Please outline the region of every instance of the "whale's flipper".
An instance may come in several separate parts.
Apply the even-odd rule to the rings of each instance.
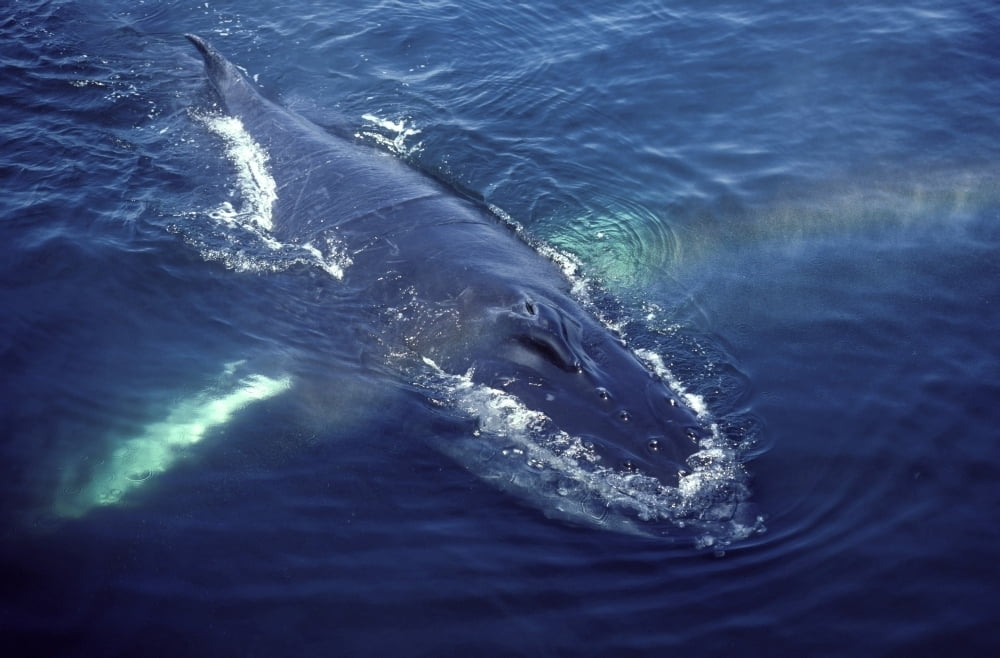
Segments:
[[[277,396],[289,390],[293,382],[288,374],[274,377],[259,373],[243,374],[242,361],[226,365],[215,384],[192,395],[178,399],[164,417],[148,423],[141,434],[120,440],[110,453],[96,458],[96,466],[85,458],[65,469],[62,474],[62,483],[52,509],[56,516],[77,519],[96,507],[119,504],[132,491],[141,487],[157,475],[165,472],[189,455],[192,447],[211,433],[231,422],[237,414],[249,406]]]

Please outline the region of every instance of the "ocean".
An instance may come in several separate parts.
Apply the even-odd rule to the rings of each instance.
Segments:
[[[9,0],[0,14],[0,646],[5,656],[990,656],[1000,652],[1000,8],[985,0],[869,3]],[[375,350],[387,310],[350,287],[353,266],[369,244],[281,242],[268,222],[285,189],[271,177],[274,154],[250,140],[220,107],[187,34],[201,35],[237,65],[268,99],[332,133],[400,159],[477,204],[562,269],[581,303],[698,410],[716,440],[717,471],[695,471],[640,512],[599,503],[597,514],[567,517],[516,495],[439,447],[489,444],[498,454],[539,448],[510,412],[487,418],[484,408],[447,411],[459,387],[415,377]],[[595,511],[572,487],[562,494],[581,510]],[[628,515],[641,532],[622,532],[613,515]]]

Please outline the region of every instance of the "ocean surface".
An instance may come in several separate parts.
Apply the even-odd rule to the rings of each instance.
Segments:
[[[843,3],[759,2],[464,2],[8,0],[0,14],[0,647],[5,656],[386,656],[991,656],[1000,653],[1000,10],[989,0]],[[404,160],[512,224],[542,255],[560,261],[587,304],[637,352],[658,355],[674,384],[703,406],[731,451],[730,497],[696,502],[703,517],[737,503],[744,512],[721,525],[670,518],[653,533],[635,535],[560,518],[492,486],[437,448],[455,429],[422,407],[389,395],[402,375],[358,353],[365,302],[337,286],[352,263],[337,251],[282,244],[240,218],[269,206],[267,152],[255,160],[213,100],[203,63],[184,33],[202,35],[247,73],[266,97],[322,126]]]

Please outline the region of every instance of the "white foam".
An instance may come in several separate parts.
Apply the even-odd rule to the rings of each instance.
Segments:
[[[410,156],[418,152],[422,147],[422,143],[411,144],[411,137],[420,134],[420,130],[411,125],[407,126],[407,119],[401,119],[397,121],[388,120],[366,112],[361,118],[373,125],[373,127],[360,130],[356,133],[356,137],[369,139],[396,155]]]
[[[649,475],[622,471],[602,462],[601,457],[587,441],[559,430],[544,413],[526,407],[520,399],[506,392],[473,381],[472,372],[459,376],[443,372],[433,361],[423,359],[428,368],[415,383],[428,390],[431,399],[476,421],[477,429],[467,439],[446,438],[437,446],[475,473],[520,496],[537,502],[551,514],[643,534],[670,534],[647,525],[666,523],[676,531],[687,527],[700,547],[721,547],[761,530],[761,519],[741,520],[735,514],[749,494],[744,470],[716,430],[687,461],[689,470],[681,473],[677,485],[666,484]]]
[[[266,231],[273,230],[272,212],[274,204],[277,200],[277,185],[268,168],[269,155],[250,135],[245,129],[241,120],[236,117],[221,115],[196,115],[209,130],[222,138],[225,144],[227,157],[237,170],[236,182],[243,205],[239,212],[235,212],[231,205],[218,216],[225,221],[248,223]]]
[[[549,245],[531,240],[522,225],[511,217],[505,210],[494,204],[487,204],[487,209],[500,220],[513,229],[518,236],[544,257],[548,259],[557,266],[570,285],[570,291],[574,298],[590,307],[593,307],[589,295],[590,282],[583,274],[583,267],[581,261],[572,254],[559,250]]]
[[[333,277],[339,280],[343,278],[345,268],[351,264],[351,259],[333,238],[324,238],[325,243],[324,248],[317,247],[310,243],[303,244],[302,249],[312,256],[312,262]]]
[[[659,354],[650,350],[642,349],[637,349],[633,352],[656,374],[661,377],[676,394],[684,400],[700,419],[705,420],[709,419],[710,415],[707,405],[701,396],[689,392],[680,380],[667,368]]]
[[[312,241],[303,244],[282,242],[274,234],[273,209],[278,198],[277,184],[269,169],[269,156],[265,149],[252,138],[238,118],[214,114],[193,114],[195,118],[224,141],[226,157],[236,169],[236,195],[239,207],[228,201],[208,211],[206,215],[227,231],[229,245],[212,245],[184,230],[185,237],[199,249],[203,259],[223,262],[230,269],[242,272],[281,272],[298,265],[316,266],[340,281],[352,261],[344,247],[330,229]],[[187,213],[185,217],[201,217],[200,213]]]

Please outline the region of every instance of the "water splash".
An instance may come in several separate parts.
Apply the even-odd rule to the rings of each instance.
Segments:
[[[273,210],[278,197],[278,186],[269,169],[269,156],[265,149],[252,138],[238,118],[215,114],[192,113],[193,118],[223,140],[226,158],[235,168],[235,194],[238,205],[225,201],[206,212],[188,212],[181,215],[186,221],[183,227],[173,227],[208,260],[222,262],[229,268],[241,272],[281,272],[300,265],[317,267],[336,279],[341,281],[352,260],[333,229],[329,229],[313,241],[304,243],[286,243],[276,237]],[[212,221],[214,228],[222,229],[221,235],[207,234],[192,223],[206,216]]]
[[[748,477],[735,452],[715,425],[689,460],[675,487],[648,475],[617,469],[606,464],[587,441],[558,429],[545,414],[527,407],[515,395],[472,381],[472,372],[461,375],[448,374],[426,357],[413,380],[436,406],[474,421],[476,429],[466,435],[432,439],[438,448],[484,480],[543,509],[550,516],[633,534],[692,540],[696,546],[718,550],[763,530],[763,520],[749,503]]]
[[[408,124],[406,118],[395,121],[384,119],[370,113],[366,113],[361,117],[371,125],[360,130],[356,133],[356,137],[370,140],[394,154],[405,158],[416,155],[422,148],[422,143],[411,144],[411,137],[420,134],[420,130]]]

